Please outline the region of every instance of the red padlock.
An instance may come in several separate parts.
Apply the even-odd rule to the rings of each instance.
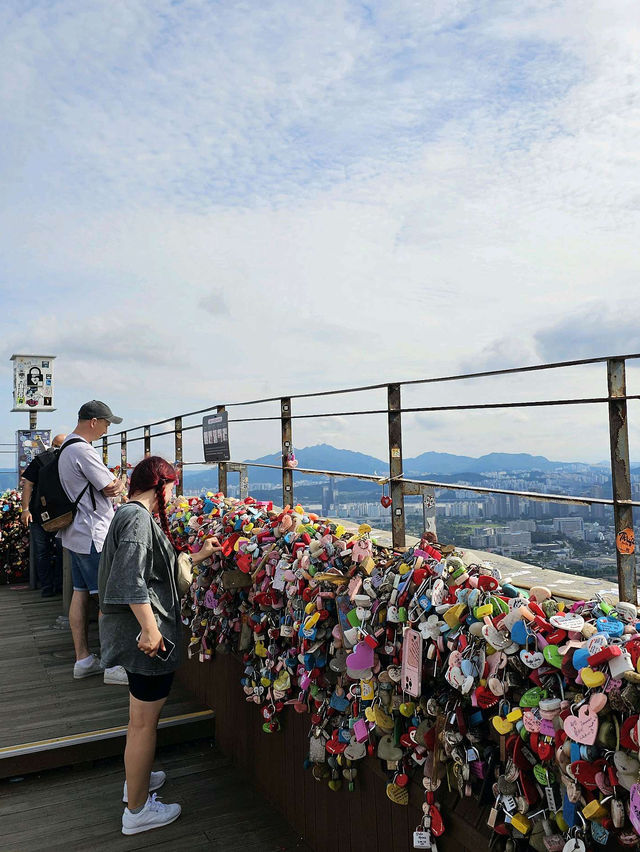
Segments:
[[[621,656],[623,650],[617,645],[608,645],[596,653],[588,657],[587,662],[590,667],[594,668],[610,660],[615,657]]]

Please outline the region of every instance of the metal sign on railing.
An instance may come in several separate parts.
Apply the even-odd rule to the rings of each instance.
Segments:
[[[228,423],[228,414],[225,410],[218,413],[204,416],[202,424],[203,436],[204,461],[212,463],[230,461],[230,453]]]

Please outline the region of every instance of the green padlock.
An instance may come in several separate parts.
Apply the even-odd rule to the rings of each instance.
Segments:
[[[541,764],[537,764],[533,769],[533,773],[537,781],[544,787],[549,786],[554,783],[555,777],[553,773]]]
[[[524,693],[519,701],[520,707],[537,707],[541,699],[547,696],[547,692],[540,687],[536,686],[531,688]]]
[[[347,619],[352,627],[360,627],[362,622],[358,617],[356,609],[351,609],[347,614]]]

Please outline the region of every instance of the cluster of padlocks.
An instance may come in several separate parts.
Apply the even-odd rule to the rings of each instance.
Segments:
[[[427,533],[418,546],[399,553],[374,545],[367,524],[351,535],[341,525],[304,512],[300,506],[281,511],[251,498],[241,502],[208,493],[204,498],[177,498],[169,517],[176,537],[195,550],[204,536],[218,535],[224,553],[194,570],[192,586],[183,603],[183,621],[191,630],[189,653],[204,662],[215,652],[234,650],[244,655],[243,687],[247,700],[258,704],[266,734],[279,731],[285,707],[310,715],[308,766],[316,779],[335,789],[355,787],[359,759],[378,756],[388,772],[387,797],[397,805],[407,805],[409,778],[418,778],[424,789],[423,819],[413,835],[414,848],[434,849],[445,827],[435,797],[442,784],[487,806],[493,838],[505,848],[530,848],[552,852],[637,846],[640,832],[640,626],[635,605],[598,599],[576,602],[559,601],[543,585],[524,591],[506,581],[490,563],[471,564],[452,546],[442,547]]]
[[[17,490],[8,490],[0,493],[0,583],[13,583],[22,581],[28,578],[29,568],[29,536],[27,530],[21,523],[21,495]]]

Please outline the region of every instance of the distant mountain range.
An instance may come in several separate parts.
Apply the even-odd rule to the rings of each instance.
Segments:
[[[608,473],[609,464],[605,462],[593,465],[552,461],[543,456],[536,456],[524,453],[489,453],[478,458],[447,453],[426,452],[413,458],[405,458],[403,463],[404,473],[407,478],[441,478],[446,481],[455,481],[456,477],[472,481],[482,478],[483,474],[496,471],[535,471],[550,472],[556,470],[597,470],[601,473]],[[378,458],[358,452],[337,448],[327,444],[319,444],[314,446],[296,449],[295,454],[300,467],[317,470],[384,475],[388,473],[388,463]],[[195,470],[188,468],[185,472],[185,484],[192,490],[217,487],[217,472],[215,468]],[[249,474],[251,483],[279,483],[280,471],[252,466]],[[15,487],[15,470],[0,470],[0,490]],[[260,464],[280,466],[282,458],[278,452],[250,460]],[[309,477],[295,472],[295,482],[310,482]],[[640,466],[632,465],[632,472],[640,473]]]
[[[596,466],[551,461],[543,456],[534,456],[529,454],[491,453],[478,458],[439,452],[427,452],[415,457],[402,460],[405,477],[462,476],[469,474],[480,475],[494,471],[539,471],[546,472],[582,468],[586,470]],[[338,449],[326,443],[294,450],[300,467],[334,471],[385,475],[389,471],[388,463],[375,457],[348,450]],[[274,482],[278,480],[278,472],[267,469],[251,468],[250,480],[256,482]],[[255,463],[279,466],[281,462],[281,454],[275,453],[250,460]],[[296,479],[304,477],[296,474]]]

